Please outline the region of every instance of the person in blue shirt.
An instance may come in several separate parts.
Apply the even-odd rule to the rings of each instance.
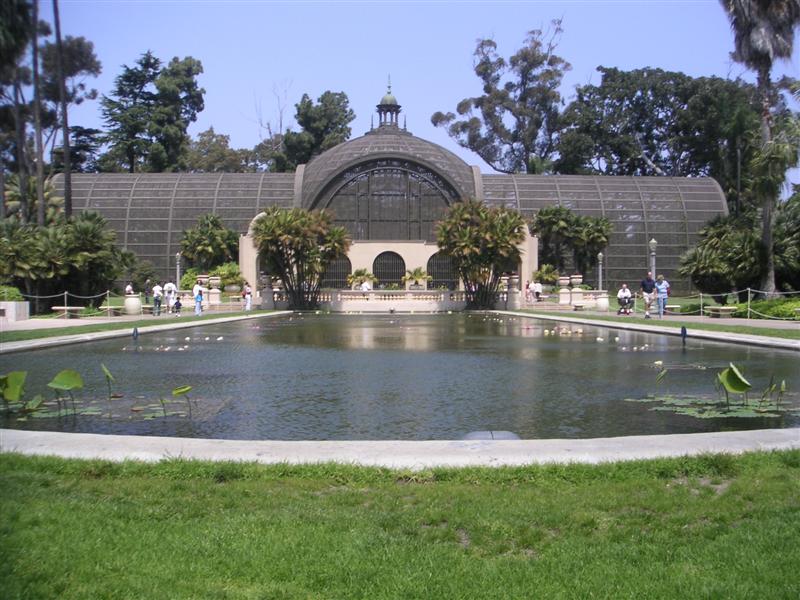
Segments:
[[[658,307],[659,318],[663,318],[666,308],[666,306],[669,295],[670,284],[665,279],[663,275],[658,275],[655,285]]]
[[[655,296],[655,281],[652,277],[652,272],[648,271],[646,278],[641,281],[640,288],[644,302],[645,314],[645,319],[650,319],[650,309]]]

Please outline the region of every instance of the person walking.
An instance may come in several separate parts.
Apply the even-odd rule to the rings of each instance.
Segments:
[[[195,303],[195,315],[199,317],[202,313],[203,289],[199,278],[193,288],[192,293]]]
[[[152,287],[153,301],[153,316],[160,316],[163,296],[163,288],[158,281],[155,286]]]
[[[144,284],[145,304],[149,304],[149,298],[151,294],[152,290],[152,285],[150,280],[149,278],[145,280]]]
[[[534,297],[536,302],[540,302],[542,297],[543,289],[542,283],[536,280],[533,285]]]
[[[665,279],[663,275],[658,275],[655,285],[657,296],[659,318],[662,318],[666,310],[666,306],[669,295],[670,284]]]
[[[164,294],[167,306],[168,312],[172,313],[174,304],[177,298],[177,288],[174,283],[170,279],[164,286]]]
[[[650,311],[652,303],[655,298],[655,291],[656,283],[653,279],[653,275],[651,271],[648,271],[646,278],[641,281],[640,288],[644,302],[645,312],[645,319],[650,319]]]
[[[249,284],[250,283],[245,282],[244,291],[245,307],[245,311],[250,311],[252,308],[252,289]]]
[[[125,293],[126,295],[130,295],[134,294],[134,289],[131,282],[128,282],[128,283],[125,288]]]

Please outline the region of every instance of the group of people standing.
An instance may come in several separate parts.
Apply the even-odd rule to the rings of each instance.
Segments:
[[[666,306],[669,295],[670,285],[663,275],[658,275],[654,281],[652,272],[648,271],[646,277],[640,282],[640,289],[645,307],[645,319],[651,319],[650,311],[654,300],[656,301],[659,318],[662,318],[666,311]],[[623,283],[617,294],[619,309],[617,314],[624,314],[628,315],[632,313],[634,302],[633,295],[627,284]]]
[[[158,280],[153,286],[148,278],[144,283],[145,304],[149,304],[151,294],[153,298],[153,316],[160,316],[162,309],[164,305],[167,313],[177,316],[181,316],[182,302],[182,296],[174,282],[170,280],[162,286]],[[128,284],[131,289],[132,294],[132,285]],[[126,294],[129,293],[126,287]]]

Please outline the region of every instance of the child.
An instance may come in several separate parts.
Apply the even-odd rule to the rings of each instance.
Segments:
[[[176,317],[181,315],[181,311],[182,305],[181,299],[183,296],[182,294],[180,297],[176,298],[172,308],[173,308],[173,313]]]

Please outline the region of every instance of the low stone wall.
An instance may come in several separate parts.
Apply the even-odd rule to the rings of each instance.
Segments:
[[[365,292],[354,290],[338,290],[320,293],[320,306],[322,310],[343,313],[351,312],[376,313],[446,312],[464,310],[466,302],[463,292],[455,291],[421,290],[373,290]],[[284,291],[273,291],[271,304],[269,294],[262,294],[262,308],[287,309],[288,299]]]
[[[7,301],[0,301],[0,321],[19,321],[29,319],[30,310],[28,301],[17,302]]]

